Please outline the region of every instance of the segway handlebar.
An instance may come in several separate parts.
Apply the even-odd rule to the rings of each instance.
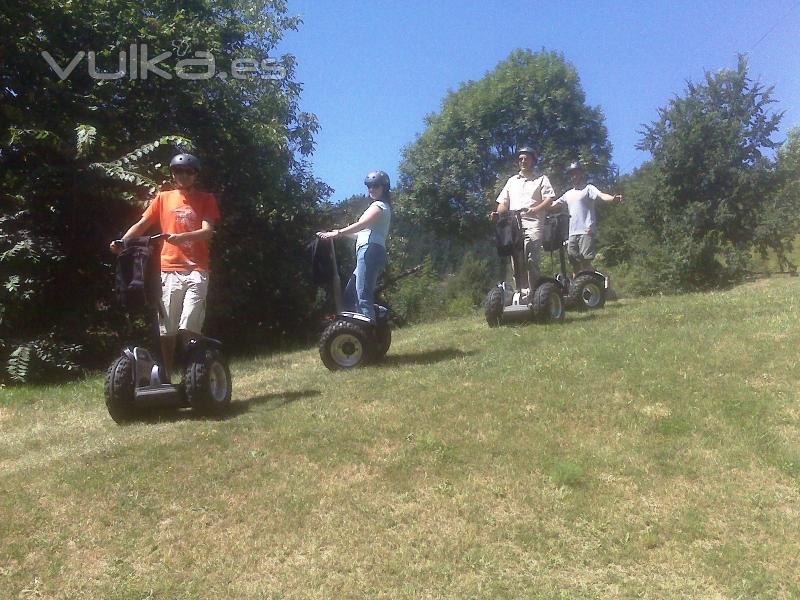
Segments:
[[[163,239],[166,239],[171,234],[164,233],[155,234],[149,237],[149,242],[154,243]],[[122,246],[126,242],[122,239],[113,240],[112,244],[116,246]]]

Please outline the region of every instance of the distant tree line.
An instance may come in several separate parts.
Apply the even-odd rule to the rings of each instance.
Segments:
[[[559,194],[566,190],[564,171],[570,160],[581,160],[595,183],[625,194],[625,204],[599,208],[601,214],[599,263],[624,279],[627,293],[650,294],[709,289],[741,281],[751,273],[757,260],[771,256],[781,270],[794,272],[793,244],[800,230],[800,130],[793,130],[782,145],[774,139],[783,113],[772,111],[773,90],[749,79],[746,59],[740,56],[736,68],[707,75],[702,83],[689,83],[685,92],[659,111],[659,120],[643,128],[639,148],[650,152],[653,158],[630,175],[617,179],[600,109],[587,107],[576,70],[557,53],[517,51],[478,82],[468,82],[447,96],[440,112],[427,117],[425,131],[405,151],[401,172],[400,211],[415,225],[437,233],[442,248],[457,239],[466,252],[477,241],[491,240],[491,226],[485,218],[506,178],[516,171],[515,154],[519,144],[535,144],[541,152],[539,171],[548,174]],[[477,255],[491,262],[492,250]]]

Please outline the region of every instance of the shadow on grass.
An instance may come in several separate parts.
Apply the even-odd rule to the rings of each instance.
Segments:
[[[473,355],[478,351],[471,351],[465,352],[455,348],[443,348],[429,351],[405,354],[389,354],[375,365],[381,367],[389,367],[402,365],[431,364]]]
[[[626,307],[615,302],[616,303],[606,303],[601,309],[571,310],[567,312],[566,320],[572,319],[582,321],[607,318],[610,315],[614,315],[615,312]]]
[[[277,393],[263,394],[246,399],[232,402],[229,413],[235,416],[249,411],[252,406],[268,403],[270,403],[266,410],[272,411],[302,399],[318,396],[322,393],[318,390],[310,389],[312,390],[305,390]]]
[[[269,404],[266,409],[270,411],[275,410],[302,399],[320,395],[320,390],[305,390],[264,394],[241,400],[233,399],[227,411],[218,415],[201,414],[187,408],[172,407],[154,408],[143,413],[137,421],[141,423],[156,423],[186,421],[225,421],[239,416],[249,412],[252,407],[263,404]]]
[[[565,319],[565,324],[569,324],[569,321],[582,322],[591,321],[597,319],[598,317],[597,311],[582,311],[580,312],[576,311],[571,313],[568,313]]]

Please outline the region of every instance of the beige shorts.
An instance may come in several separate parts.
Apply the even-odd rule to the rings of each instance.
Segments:
[[[175,336],[179,330],[186,330],[193,333],[200,334],[204,320],[208,287],[208,274],[200,271],[192,271],[188,273],[174,272],[161,272],[162,295],[161,306],[159,313],[159,322],[160,336]]]
[[[596,237],[592,234],[579,234],[569,236],[568,245],[568,255],[571,262],[590,261],[596,259],[597,249],[597,244]]]

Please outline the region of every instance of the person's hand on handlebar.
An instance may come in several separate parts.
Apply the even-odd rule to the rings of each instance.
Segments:
[[[125,246],[125,238],[121,239],[117,239],[112,241],[109,246],[112,253],[116,255],[120,253]],[[149,236],[150,244],[158,241],[163,240],[169,241],[169,237],[170,238],[175,236],[171,234],[161,233]],[[176,241],[171,243],[180,243]]]

